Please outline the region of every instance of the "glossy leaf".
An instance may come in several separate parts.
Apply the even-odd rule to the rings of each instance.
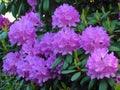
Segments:
[[[62,57],[58,57],[54,62],[52,66],[52,70],[53,69],[62,61]]]
[[[80,77],[81,73],[82,72],[78,72],[76,73],[71,77],[71,81],[75,81],[76,80]]]
[[[103,79],[102,81],[101,79],[99,86],[99,90],[107,90],[108,86],[107,82]]]
[[[67,55],[66,60],[69,64],[71,64],[73,59],[72,60],[72,56],[71,55]]]
[[[91,80],[88,87],[88,90],[92,90],[93,87],[95,83],[95,80]]]
[[[61,74],[67,74],[72,73],[77,71],[75,70],[65,70],[61,72],[63,73]]]
[[[44,10],[47,11],[48,11],[49,7],[49,0],[44,0],[43,7]]]
[[[90,78],[89,77],[85,77],[81,79],[83,80],[80,81],[81,86],[82,85],[88,81],[89,81]]]

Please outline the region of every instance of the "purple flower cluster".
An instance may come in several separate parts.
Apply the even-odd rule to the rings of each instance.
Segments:
[[[98,49],[91,53],[91,56],[89,56],[86,66],[88,69],[87,75],[91,77],[91,79],[97,78],[98,79],[103,79],[104,77],[108,78],[113,77],[115,77],[115,73],[117,72],[118,68],[118,59],[115,57],[113,52],[109,54],[107,49],[103,48],[104,49]]]
[[[74,26],[76,26],[76,23],[81,21],[80,20],[80,18],[79,20],[80,16],[78,12],[74,7],[67,4],[64,4],[60,6],[55,10],[53,17],[52,15],[52,22],[53,28],[58,27]]]
[[[23,44],[28,40],[29,40],[33,41],[36,37],[36,32],[35,34],[36,30],[35,26],[43,27],[41,26],[43,25],[42,22],[41,23],[40,19],[37,13],[31,12],[30,12],[28,13],[20,19],[20,20],[15,22],[15,23],[11,25],[10,30],[8,33],[9,38],[10,40],[10,42],[13,46],[13,44],[17,43],[17,45],[22,45]]]
[[[46,39],[49,38],[49,34],[45,34],[42,39],[41,42],[36,39],[36,27],[42,27],[43,25],[37,13],[32,12],[30,12],[25,15],[26,16],[22,16],[20,20],[15,22],[10,28],[10,30],[8,33],[10,41],[10,42],[12,45],[16,43],[18,44],[16,45],[21,45],[21,49],[19,52],[11,53],[13,52],[8,53],[5,60],[4,59],[3,67],[3,71],[7,72],[10,75],[19,75],[17,76],[27,79],[25,80],[29,80],[38,84],[41,85],[49,79],[56,78],[56,77],[60,78],[60,74],[61,72],[60,70],[61,64],[56,67],[55,69],[51,69],[51,67],[53,63],[57,57],[53,53],[49,53],[47,54],[48,56],[46,58],[46,54],[49,50],[49,43],[51,43],[51,41]],[[43,42],[45,39],[47,40],[44,42]],[[41,48],[43,48],[44,46],[45,50]]]
[[[109,54],[108,52],[108,48],[110,45],[110,38],[106,32],[103,28],[104,27],[95,26],[97,27],[88,26],[90,27],[88,27],[82,32],[81,39],[81,48],[83,48],[84,49],[86,54],[90,53],[91,55],[91,57],[90,55],[86,64],[86,68],[88,69],[87,75],[91,77],[91,79],[97,78],[98,79],[103,79],[105,77],[109,78],[111,77],[115,77],[115,75],[118,69],[118,59],[114,56],[113,52]]]
[[[7,19],[9,18],[5,18],[0,15],[0,30],[2,28],[6,28],[7,29],[11,24],[11,22]]]
[[[54,70],[51,69],[52,64],[53,62],[56,58],[55,56],[51,56],[46,60],[45,60],[42,58],[36,55],[30,55],[24,54],[21,52],[17,53],[19,52],[12,53],[11,51],[10,53],[8,53],[5,60],[4,61],[3,67],[3,71],[7,72],[10,75],[14,74],[15,75],[19,75],[17,76],[27,79],[25,80],[29,80],[38,84],[41,85],[49,79],[55,78],[57,77],[59,78],[58,74],[59,75],[61,73],[60,68],[61,65],[60,65]]]
[[[110,38],[106,32],[103,28],[104,27],[95,26],[97,27],[88,26],[90,27],[88,27],[82,32],[81,39],[81,48],[82,48],[87,52],[85,53],[90,53],[94,51],[95,49],[102,48],[108,48],[106,47],[110,46]]]
[[[52,43],[53,42],[55,33],[48,33],[47,31],[47,33],[42,36],[44,37],[42,37],[39,45],[40,45],[41,54],[42,53],[44,53],[46,57],[52,54],[53,54],[53,49],[54,51]]]
[[[56,33],[46,33],[42,38],[40,43],[41,49],[41,51],[45,53],[46,51],[46,55],[51,53],[58,54],[58,53],[64,55],[68,54],[72,54],[73,51],[79,49],[80,47],[80,43],[81,45],[80,40],[80,35],[75,33],[74,30],[69,29],[71,28],[66,27],[64,28],[63,28],[59,31]]]
[[[11,52],[7,54],[6,57],[6,58],[3,63],[4,63],[3,66],[3,71],[5,71],[10,75],[14,74],[15,76],[16,72],[16,63],[18,62],[19,56],[20,56],[18,52],[13,53]]]
[[[80,35],[75,33],[74,30],[69,29],[71,28],[66,27],[64,28],[63,28],[58,32],[54,35],[53,45],[54,53],[61,53],[62,55],[71,54],[72,56],[72,51],[77,50],[79,49],[81,44],[80,41]]]
[[[54,70],[50,68],[57,57],[57,56],[61,55],[72,54],[73,51],[79,49],[80,47],[80,35],[75,33],[73,29],[72,31],[69,27],[65,27],[63,28],[59,31],[55,33],[45,33],[39,42],[36,38],[36,26],[38,27],[42,27],[43,25],[39,18],[37,13],[30,12],[23,16],[22,16],[20,20],[15,22],[10,28],[10,30],[8,33],[10,41],[10,42],[12,45],[16,43],[18,44],[16,45],[21,45],[21,49],[19,52],[13,53],[12,52],[8,53],[5,60],[4,61],[3,67],[3,71],[8,72],[8,74],[12,75],[13,74],[26,79],[34,82],[40,85],[41,85],[49,79],[55,78],[56,77],[60,78],[60,72],[61,74],[60,68],[62,64],[63,63],[59,64]],[[69,8],[74,8],[70,6]],[[75,20],[74,23],[76,22]],[[79,14],[78,15],[79,17]],[[11,57],[13,58],[10,58]]]

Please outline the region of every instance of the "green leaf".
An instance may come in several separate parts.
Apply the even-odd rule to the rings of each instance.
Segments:
[[[12,10],[11,10],[14,17],[16,17],[16,12],[17,14],[16,10],[15,5],[12,5]]]
[[[7,36],[7,32],[2,32],[0,35],[0,40],[5,39]]]
[[[95,80],[91,80],[88,87],[88,90],[91,90],[95,83]]]
[[[102,21],[102,25],[106,31],[107,29],[108,31],[108,27],[105,21]]]
[[[111,22],[111,30],[114,31],[116,27],[117,21],[118,20],[114,20],[112,21]]]
[[[81,67],[84,67],[85,66],[87,61],[87,57],[84,57],[84,54],[83,56],[80,56],[85,58],[83,59],[80,58],[81,61],[82,59],[81,63]]]
[[[84,30],[85,28],[85,27],[84,23],[80,23],[78,26],[78,30]]]
[[[28,84],[26,88],[26,90],[32,90],[29,84]]]
[[[88,24],[92,24],[93,25],[97,23],[97,20],[96,19],[92,19],[88,21]]]
[[[77,71],[75,70],[65,70],[61,72],[63,73],[61,74],[67,74],[72,73]]]
[[[120,22],[118,20],[117,25],[120,26]]]
[[[115,86],[115,80],[112,78],[111,78],[107,80],[109,84],[112,88]]]
[[[51,87],[50,85],[49,90],[52,90],[52,86]]]
[[[59,0],[54,0],[58,3],[61,1]]]
[[[49,0],[44,0],[43,5],[43,9],[46,11],[48,11],[49,7]]]
[[[19,7],[18,12],[18,17],[19,17],[22,11],[23,3],[24,2],[22,2]]]
[[[84,68],[80,70],[83,72],[86,72],[87,70],[88,69]]]
[[[67,87],[65,83],[63,82],[61,82],[61,84],[64,90],[67,90]]]
[[[24,79],[23,81],[22,79],[19,85],[16,90],[21,90],[22,87],[24,83]]]
[[[73,59],[72,60],[72,56],[71,55],[67,55],[66,60],[69,64],[71,64]]]
[[[111,51],[120,51],[120,48],[119,48],[115,46],[110,46],[109,49]]]
[[[76,80],[80,77],[81,73],[82,72],[78,72],[76,73],[71,77],[71,81],[75,81]]]
[[[107,17],[110,13],[110,11],[109,11],[105,13],[104,13],[101,18],[102,19]]]
[[[0,4],[0,13],[2,13],[5,9],[5,4]]]
[[[71,67],[68,67],[68,70],[74,70],[76,67],[74,64],[72,65],[69,66]]]
[[[82,79],[80,83],[82,86],[85,82],[89,81],[90,78],[87,76],[83,78]]]
[[[14,0],[15,5],[18,1],[19,0]]]
[[[67,68],[69,65],[67,61],[64,61],[64,63],[62,69],[67,69]]]
[[[116,41],[120,42],[120,38]]]
[[[62,61],[62,57],[58,57],[54,62],[52,66],[52,70],[53,69]]]
[[[102,81],[101,79],[99,86],[99,90],[107,90],[108,85],[107,82],[103,79]]]

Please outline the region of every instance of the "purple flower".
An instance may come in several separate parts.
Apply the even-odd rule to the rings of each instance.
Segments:
[[[40,44],[39,46],[40,42],[37,40],[32,40],[34,41],[27,40],[26,43],[23,44],[21,50],[22,55],[23,54],[32,55],[37,55],[41,53],[40,50]]]
[[[108,55],[108,50],[106,49],[98,49],[91,53],[91,56],[89,56],[86,66],[86,67],[88,70],[87,75],[91,77],[91,79],[97,78],[98,79],[103,79],[104,77],[108,78],[113,77],[115,77],[115,75],[118,69],[118,59],[115,57],[113,52],[109,54]]]
[[[27,80],[29,80],[29,77],[30,73],[29,73],[31,69],[31,67],[28,62],[23,60],[22,58],[21,60],[19,60],[16,64],[17,68],[16,66],[16,71],[18,76],[26,79]]]
[[[27,55],[26,57],[16,64],[18,65],[17,68],[17,72],[19,77],[22,77],[26,79],[26,80],[30,80],[36,83],[37,83],[41,84],[49,79],[49,72],[46,66],[45,67],[45,63],[44,59],[41,58],[37,56]]]
[[[71,54],[72,54],[72,51],[79,49],[81,44],[80,41],[80,35],[75,33],[74,30],[69,29],[71,28],[66,27],[62,29],[54,35],[54,39],[52,43],[53,44],[53,48],[55,55],[57,53],[61,53],[62,55]]]
[[[45,33],[41,39],[40,44],[41,53],[45,55],[46,57],[52,54],[53,54],[53,50],[52,41],[53,43],[55,33],[46,33],[46,35]]]
[[[60,74],[61,74],[60,68],[62,64],[61,64],[57,67],[55,68],[57,69],[51,69],[51,67],[56,58],[56,57],[57,56],[53,55],[48,58],[46,58],[46,60],[38,56],[34,55],[29,55],[31,54],[26,55],[16,52],[14,53],[10,52],[12,53],[8,53],[5,60],[4,59],[3,66],[3,71],[8,73],[10,75],[18,75],[20,77],[25,78],[25,80],[29,80],[35,83],[40,85],[40,86],[45,82],[50,79],[56,78],[56,77],[60,78]]]
[[[36,83],[40,85],[40,86],[49,79],[55,78],[56,77],[60,77],[58,76],[60,73],[60,66],[56,68],[58,69],[53,70],[49,67],[51,67],[53,62],[56,58],[57,57],[51,57],[46,60],[43,59],[37,56],[31,55],[27,55],[27,56],[21,59],[21,61],[20,61],[16,64],[17,66],[16,73],[17,71],[18,76],[27,79],[25,80],[29,80]]]
[[[34,26],[43,27],[43,25],[42,21],[41,21],[39,16],[38,13],[31,12],[27,12],[29,13],[26,13],[26,15],[21,17],[21,19],[27,21],[25,20],[32,22]]]
[[[53,28],[58,27],[56,26],[60,27],[71,26],[76,26],[76,23],[81,21],[80,20],[80,18],[79,20],[80,16],[77,10],[72,6],[67,4],[64,4],[62,5],[57,8],[56,9],[53,16],[52,17],[52,22]]]
[[[3,18],[2,21],[2,27],[4,28],[8,28],[11,24],[11,22],[7,19],[9,18]]]
[[[0,28],[6,28],[7,29],[11,24],[11,22],[7,19],[9,18],[5,18],[0,15]]]
[[[35,39],[36,35],[35,31],[35,27],[32,25],[34,24],[29,21],[28,22],[26,18],[26,22],[24,19],[24,21],[20,20],[21,21],[16,21],[15,23],[11,25],[10,30],[8,33],[9,38],[10,42],[12,45],[16,43],[18,44],[16,45],[21,45],[25,43],[27,40],[31,40],[31,41]]]
[[[115,77],[115,81],[117,85],[118,84],[120,83],[120,76],[119,75]]]
[[[26,43],[27,40],[32,41],[36,38],[36,32],[35,34],[36,30],[35,26],[40,26],[41,28],[42,24],[40,20],[40,18],[39,18],[37,13],[30,12],[28,13],[24,16],[22,16],[22,18],[18,21],[17,21],[12,25],[11,25],[9,33],[8,31],[9,40],[10,38],[10,42],[13,46],[13,44],[17,43],[17,45],[21,45],[25,43]]]
[[[37,0],[27,0],[28,3],[34,10],[37,4]]]
[[[28,81],[29,80],[41,86],[42,84],[43,86],[43,83],[50,79],[57,78],[57,76],[59,80],[61,72],[60,68],[62,64],[58,65],[55,69],[51,69],[51,67],[56,58],[56,55],[53,55],[45,59],[41,58],[39,55],[29,54],[23,53],[22,49],[19,54],[18,52],[12,53],[8,53],[6,59],[4,60],[3,67],[3,71],[7,72],[10,75],[15,74],[13,75],[18,75],[18,76],[23,78]]]
[[[100,48],[108,48],[106,47],[110,46],[110,38],[106,32],[102,27],[97,26],[95,27],[90,26],[86,28],[85,31],[83,31],[81,38],[81,44],[82,42],[81,47],[87,52],[85,53],[90,53],[94,51],[95,49]]]
[[[14,74],[15,76],[16,72],[16,63],[20,60],[20,56],[18,52],[13,53],[11,52],[7,54],[6,57],[6,58],[3,62],[3,71],[8,73],[10,75]]]

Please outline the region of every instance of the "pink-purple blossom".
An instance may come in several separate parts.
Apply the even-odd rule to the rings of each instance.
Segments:
[[[80,16],[77,10],[72,6],[67,4],[64,4],[62,5],[57,8],[56,9],[53,16],[52,17],[52,22],[53,28],[58,27],[74,26],[76,26],[76,23],[80,22],[80,18],[79,20]]]
[[[69,27],[64,27],[66,28],[63,28],[54,35],[54,39],[52,43],[53,44],[53,48],[55,55],[57,53],[61,53],[62,55],[71,54],[73,54],[71,53],[75,50],[78,50],[79,49],[81,44],[80,39],[80,34],[75,33],[75,31],[70,29]]]
[[[11,24],[11,22],[7,19],[9,18],[2,17],[0,14],[0,28],[6,28],[7,29]]]
[[[103,28],[104,27],[95,26],[97,27],[88,26],[90,27],[88,27],[82,32],[81,39],[81,48],[82,48],[87,52],[85,53],[90,53],[94,51],[95,49],[100,48],[106,48],[110,46],[110,38],[107,33]]]
[[[51,73],[48,68],[47,66],[46,68],[46,65],[45,60],[37,56],[27,55],[26,57],[17,63],[17,73],[19,77],[22,77],[26,79],[27,80],[29,80],[38,84],[41,85],[49,79],[51,78],[51,74],[50,76]]]
[[[46,35],[45,33],[41,39],[40,43],[40,47],[41,53],[45,55],[45,56],[49,56],[49,55],[53,54],[53,48],[52,41],[53,43],[55,33],[46,33]]]
[[[11,52],[7,54],[6,57],[6,58],[3,62],[3,71],[8,73],[9,75],[13,75],[14,74],[15,76],[16,72],[16,64],[19,60],[20,58],[20,54],[17,52],[13,53]]]
[[[25,20],[27,21],[24,21],[20,20],[22,21],[17,21],[13,24],[11,25],[10,30],[8,33],[9,38],[10,42],[12,45],[16,43],[18,44],[16,45],[21,45],[25,43],[27,40],[31,40],[31,41],[35,39],[36,35],[34,25],[33,27],[33,23],[30,23],[32,22]]]
[[[9,38],[10,42],[12,45],[16,43],[18,44],[16,45],[21,45],[24,44],[28,39],[30,41],[31,39],[31,41],[35,39],[36,37],[36,30],[35,26],[37,26],[41,27],[42,25],[42,21],[41,23],[39,16],[38,18],[38,14],[33,12],[31,12],[27,13],[24,17],[23,15],[22,18],[18,21],[17,21],[13,24],[11,25],[10,30],[8,33]]]
[[[46,58],[40,57],[39,55],[31,54],[29,54],[24,52],[23,53],[23,49],[22,51],[13,53],[11,52],[7,54],[6,58],[3,63],[3,71],[8,73],[10,75],[17,75],[22,78],[23,78],[28,81],[29,80],[41,86],[42,84],[43,86],[43,83],[50,79],[58,78],[59,80],[61,72],[60,68],[62,64],[59,65],[54,69],[51,68],[54,61],[55,61],[56,57],[56,55],[52,55]],[[24,50],[25,52],[27,49]],[[32,49],[34,48],[33,46]]]
[[[33,55],[37,55],[41,53],[41,51],[39,50],[41,50],[40,46],[40,42],[39,41],[35,39],[36,40],[31,41],[29,40],[25,41],[27,42],[23,44],[21,50],[22,54]]]
[[[108,53],[108,50],[105,48],[101,49],[98,49],[91,53],[91,57],[90,55],[86,64],[86,68],[88,69],[87,75],[91,77],[91,79],[97,78],[98,79],[103,79],[104,77],[108,78],[113,77],[115,77],[115,75],[118,69],[118,59],[115,57],[113,51],[112,53]]]
[[[25,21],[23,20],[27,21],[26,20],[31,22],[32,23],[34,24],[32,25],[39,27],[43,27],[43,24],[38,14],[39,13],[31,12],[33,11],[26,13],[24,17],[23,15],[21,18],[21,20]]]

